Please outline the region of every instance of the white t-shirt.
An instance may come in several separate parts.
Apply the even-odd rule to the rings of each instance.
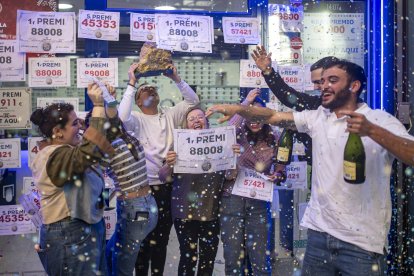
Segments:
[[[343,158],[344,148],[348,137],[346,117],[337,118],[335,114],[320,106],[317,110],[298,112],[293,113],[295,123],[298,131],[308,133],[312,139],[313,157],[312,189],[310,201],[301,222],[301,226],[329,234],[343,241],[356,245],[365,250],[382,254],[386,241],[390,225],[391,213],[390,178],[391,168],[394,156],[369,137],[362,137],[366,156],[366,181],[362,184],[349,184],[343,180]],[[404,127],[395,117],[381,110],[373,110],[365,104],[360,104],[356,112],[364,114],[369,121],[382,127],[398,136],[413,140]]]
[[[185,114],[189,108],[198,104],[199,100],[196,94],[186,82],[182,81],[177,85],[185,100],[170,108],[160,108],[158,115],[147,115],[140,112],[132,111],[132,105],[135,101],[134,97],[136,92],[131,86],[128,86],[120,104],[118,109],[119,115],[127,130],[133,132],[132,134],[137,138],[143,146],[145,151],[148,179],[150,185],[157,185],[162,184],[158,176],[158,172],[162,165],[167,153],[171,148],[173,144],[173,129],[178,128],[182,122]]]

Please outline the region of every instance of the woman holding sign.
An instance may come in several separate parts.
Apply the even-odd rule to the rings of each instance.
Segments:
[[[226,275],[243,275],[242,268],[246,252],[249,257],[254,275],[271,275],[272,270],[271,261],[270,235],[272,222],[270,213],[273,187],[272,181],[282,181],[284,174],[284,166],[275,166],[273,159],[277,151],[277,138],[273,133],[271,127],[260,122],[243,120],[241,116],[235,115],[229,124],[235,125],[239,144],[242,152],[238,162],[238,168],[232,179],[225,182],[220,207],[220,221],[221,237],[223,243]],[[264,102],[258,96],[261,90],[255,89],[250,91],[243,104],[265,106]],[[258,174],[265,173],[271,180],[266,180]]]
[[[106,275],[105,246],[105,226],[103,217],[104,205],[103,193],[104,189],[103,173],[98,165],[104,157],[113,153],[113,149],[105,137],[104,123],[105,119],[105,111],[102,102],[95,101],[103,93],[97,84],[88,86],[88,94],[94,103],[90,127],[84,132],[82,140],[79,132],[82,127],[81,121],[77,116],[72,105],[68,104],[53,104],[45,108],[38,109],[32,113],[31,120],[39,129],[42,134],[49,142],[38,154],[30,165],[36,185],[40,192],[41,198],[41,204],[42,226],[40,230],[40,246],[37,250],[47,275]]]
[[[161,169],[159,173],[160,179],[163,182],[174,180],[173,185],[171,206],[175,229],[180,245],[180,258],[178,271],[178,275],[212,275],[219,241],[219,223],[218,219],[219,205],[219,197],[226,173],[222,171],[200,174],[172,174],[172,170],[177,158],[177,153],[173,151],[168,151],[165,164]],[[188,129],[200,130],[209,128],[208,121],[203,111],[199,107],[189,108],[182,127]],[[239,153],[239,146],[234,144],[233,149],[235,155]]]

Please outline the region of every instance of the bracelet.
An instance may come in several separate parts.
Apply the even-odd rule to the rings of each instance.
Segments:
[[[137,89],[136,86],[133,85],[128,82],[127,86],[130,86],[136,89]]]
[[[94,104],[94,107],[104,107],[104,105],[102,104]]]
[[[107,104],[108,105],[106,106],[111,108],[112,107],[116,107],[118,105],[118,101],[116,100],[114,101],[113,101]]]
[[[266,69],[262,71],[263,75],[267,76],[272,72],[272,68],[269,66],[265,68]]]

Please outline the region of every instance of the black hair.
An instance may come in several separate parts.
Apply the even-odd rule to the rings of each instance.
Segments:
[[[249,144],[254,145],[259,141],[261,140],[266,142],[269,147],[275,147],[277,143],[274,135],[273,130],[269,124],[264,124],[260,130],[259,132],[253,133],[247,125],[247,123],[245,119],[242,127],[243,135],[245,135]]]
[[[365,74],[364,69],[360,66],[354,63],[344,59],[339,59],[337,60],[332,62],[326,65],[323,69],[324,70],[334,67],[340,68],[341,69],[345,71],[349,77],[349,82],[358,81],[361,83],[361,86],[357,93],[358,96],[362,93],[365,88],[367,82],[367,78]]]
[[[320,59],[311,65],[310,70],[311,71],[317,70],[318,69],[322,69],[326,67],[331,63],[339,60],[339,59],[333,56],[328,56],[321,59]]]
[[[69,115],[74,109],[73,105],[66,103],[56,103],[50,105],[45,108],[41,108],[37,109],[31,114],[30,121],[37,125],[42,135],[47,138],[52,138],[53,132],[53,128],[57,126],[62,129],[64,128],[67,123],[69,119]]]

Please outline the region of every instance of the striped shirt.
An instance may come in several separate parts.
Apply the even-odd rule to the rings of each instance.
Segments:
[[[131,140],[138,153],[136,160],[128,147],[128,144],[120,137],[112,142],[112,146],[115,150],[115,154],[109,161],[107,170],[108,176],[113,179],[116,190],[125,193],[133,192],[134,190],[138,190],[140,186],[144,186],[149,184],[147,176],[146,160],[144,150],[142,146],[136,138]]]

